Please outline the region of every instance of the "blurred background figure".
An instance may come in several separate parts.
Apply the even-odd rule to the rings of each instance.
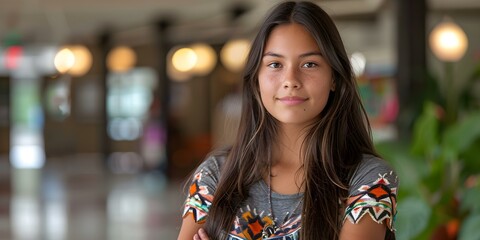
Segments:
[[[241,104],[242,69],[252,36],[265,13],[277,2],[252,0],[100,1],[18,1],[0,0],[0,239],[176,239],[180,225],[186,178],[212,148],[228,145],[235,136]],[[343,38],[358,80],[358,87],[371,121],[373,137],[381,155],[393,165],[401,179],[396,227],[398,239],[479,239],[480,215],[480,124],[480,2],[472,0],[447,1],[443,0],[315,0],[333,17]]]

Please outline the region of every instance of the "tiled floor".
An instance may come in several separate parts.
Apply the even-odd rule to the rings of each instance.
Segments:
[[[181,206],[183,201],[182,188],[181,184],[166,181],[161,175],[152,173],[138,174],[114,174],[104,170],[100,160],[86,156],[79,156],[68,159],[48,159],[44,170],[18,170],[10,169],[7,161],[1,158],[0,171],[0,239],[25,240],[61,240],[65,239],[80,240],[86,239],[91,240],[119,240],[128,239],[143,240],[158,239],[163,240],[176,239],[181,220]]]

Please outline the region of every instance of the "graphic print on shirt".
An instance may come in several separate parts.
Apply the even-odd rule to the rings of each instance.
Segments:
[[[229,239],[236,239],[239,237],[242,239],[262,239],[262,231],[265,226],[273,225],[273,221],[271,217],[264,212],[258,213],[255,208],[251,209],[251,208],[248,204],[244,209],[240,209],[240,214],[238,214],[234,222],[233,230],[231,231],[230,235],[234,235]],[[268,239],[280,239],[291,240],[298,239],[298,231],[301,226],[301,217],[299,213],[295,215],[286,217],[287,219],[283,224],[282,221],[277,220],[276,223],[281,226]],[[237,238],[233,238],[233,236],[237,237]]]
[[[261,239],[263,227],[267,225],[271,225],[273,222],[270,216],[263,211],[258,213],[256,208],[247,205],[240,209],[236,217],[230,233],[227,239]],[[191,185],[190,186],[183,213],[183,218],[185,218],[191,215],[196,223],[204,223],[207,217],[209,209],[213,200],[213,192],[209,191],[208,187],[202,184],[202,179],[207,173],[201,170],[194,177]],[[301,226],[301,218],[300,214],[297,214],[289,217],[276,232],[267,239],[275,239],[294,240],[298,239],[298,231]]]
[[[345,218],[347,218],[354,224],[358,223],[364,215],[368,213],[373,220],[378,223],[385,221],[386,226],[392,231],[395,231],[393,225],[396,214],[396,203],[397,187],[392,187],[386,176],[387,173],[383,174],[379,174],[379,178],[374,181],[372,185],[363,185],[358,189],[360,193],[352,197],[356,199],[348,205],[345,214]],[[392,170],[388,175],[394,176]],[[396,175],[395,180],[396,182]]]
[[[189,190],[189,194],[186,200],[184,208],[183,216],[184,218],[191,214],[195,222],[200,224],[205,222],[208,212],[208,210],[212,203],[213,199],[213,193],[210,193],[207,187],[200,184],[202,179],[202,175],[205,174],[203,171],[201,171],[194,175],[193,183],[190,186]]]
[[[379,223],[384,223],[390,231],[394,231],[394,222],[397,211],[396,208],[396,200],[398,180],[396,174],[387,166],[375,159],[368,159],[371,161],[366,161],[364,166],[373,166],[366,168],[359,168],[360,170],[354,174],[352,182],[357,183],[350,186],[350,194],[349,201],[343,213],[344,222],[347,219],[354,224],[358,224],[363,216],[368,215],[375,221]],[[254,197],[250,197],[244,201],[242,205],[238,210],[231,228],[226,239],[256,239],[261,238],[263,227],[272,225],[272,220],[269,215],[270,212],[265,203],[268,195],[263,194],[262,186],[262,182],[254,184],[251,188]],[[198,169],[198,171],[194,176],[188,192],[183,213],[183,217],[191,216],[198,223],[204,223],[206,219],[213,200],[213,195],[219,174],[218,165],[213,159]],[[280,216],[275,222],[278,229],[267,239],[282,240],[298,239],[301,226],[301,214],[294,211],[294,216]]]

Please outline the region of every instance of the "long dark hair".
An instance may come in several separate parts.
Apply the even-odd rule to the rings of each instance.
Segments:
[[[314,3],[306,2],[284,2],[275,7],[266,18],[253,42],[248,58],[243,79],[243,90],[242,113],[236,141],[228,153],[209,213],[205,228],[212,239],[224,238],[223,234],[230,231],[235,215],[241,204],[249,195],[249,188],[268,172],[273,144],[272,139],[276,139],[278,129],[276,121],[266,110],[261,101],[258,82],[258,72],[265,44],[270,34],[275,27],[282,24],[295,23],[303,25],[316,41],[321,52],[332,68],[335,91],[331,91],[327,104],[314,123],[306,131],[306,137],[302,146],[303,169],[305,173],[304,185],[305,189],[302,216],[301,239],[337,239],[342,225],[342,215],[344,206],[338,202],[348,197],[348,184],[350,175],[361,160],[363,154],[376,155],[371,139],[368,120],[357,91],[357,87],[350,63],[340,36],[333,21],[326,12]]]

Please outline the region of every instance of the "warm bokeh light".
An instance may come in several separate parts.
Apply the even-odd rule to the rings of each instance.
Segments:
[[[460,60],[464,55],[467,49],[468,45],[468,40],[466,35],[464,31],[456,24],[452,21],[446,20],[435,27],[432,31],[429,38],[431,48],[436,57],[443,61],[454,62]]]
[[[217,56],[215,50],[210,46],[206,44],[199,43],[199,44],[192,45],[191,48],[195,53],[197,57],[197,60],[195,65],[192,70],[191,70],[193,74],[201,75],[205,75],[211,72],[212,70],[215,66],[217,62]]]
[[[236,72],[243,70],[250,47],[250,41],[245,39],[238,39],[227,42],[223,48],[220,55],[222,63],[226,66],[225,67],[231,71]]]
[[[170,52],[167,57],[167,71],[169,76],[172,80],[181,82],[190,79],[192,75],[203,76],[209,74],[213,69],[216,65],[217,61],[217,56],[215,50],[210,46],[206,44],[202,43],[198,43],[192,45],[188,47],[181,47],[173,48]]]
[[[88,48],[84,46],[80,45],[70,46],[69,48],[73,54],[75,59],[75,62],[73,66],[67,72],[73,76],[81,76],[87,73],[90,69],[92,65],[92,55]]]
[[[173,53],[172,59],[172,63],[174,68],[181,72],[187,72],[193,70],[198,61],[198,57],[194,50],[190,48],[181,48],[177,50]]]
[[[75,62],[75,56],[73,52],[68,48],[62,48],[56,55],[54,59],[54,65],[58,72],[62,73],[62,74],[67,72],[74,66]]]
[[[125,46],[118,46],[110,51],[107,57],[107,66],[110,71],[115,72],[126,72],[128,71],[135,66],[137,59],[137,57],[133,49],[130,48]]]
[[[176,69],[173,65],[172,61],[167,61],[167,73],[169,77],[172,81],[181,82],[187,81],[187,80],[191,78],[191,74],[188,72],[181,72]],[[173,58],[171,58],[172,54],[169,55],[171,56],[167,58],[170,60]]]
[[[176,48],[172,48],[167,55],[167,62],[166,60],[167,68],[167,73],[169,77],[172,81],[181,82],[182,82],[186,81],[190,79],[192,75],[191,72],[182,72],[178,70],[174,67],[172,59],[173,59],[173,55],[176,53],[179,48],[178,47]]]

